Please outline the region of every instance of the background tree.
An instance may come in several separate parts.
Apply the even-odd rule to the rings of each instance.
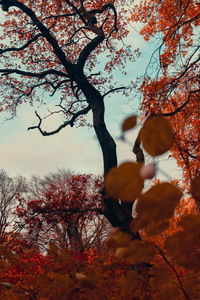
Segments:
[[[55,1],[37,0],[33,1],[1,0],[2,9],[6,12],[6,20],[1,24],[2,30],[1,40],[5,42],[1,46],[1,67],[0,71],[2,86],[6,87],[1,91],[3,98],[1,105],[2,110],[10,111],[12,115],[16,115],[17,107],[22,103],[27,102],[31,104],[35,101],[42,102],[42,91],[60,99],[56,113],[63,115],[64,121],[59,127],[49,133],[42,129],[42,117],[36,112],[39,124],[28,129],[38,129],[42,135],[47,136],[57,133],[68,125],[73,127],[75,123],[81,125],[85,123],[83,117],[90,111],[92,112],[93,126],[102,151],[105,175],[113,167],[117,165],[116,145],[114,140],[107,129],[104,118],[104,100],[111,93],[121,91],[126,95],[131,92],[130,87],[116,86],[116,82],[111,82],[112,76],[111,71],[118,66],[122,71],[127,61],[133,61],[139,52],[136,50],[135,56],[130,47],[122,41],[128,34],[128,18],[132,1],[128,0],[118,1],[78,0]],[[131,215],[131,208],[125,210],[123,206],[117,201],[104,197],[104,214],[113,226],[119,226],[127,231]],[[98,61],[97,57],[104,52],[108,59],[105,64],[103,73],[97,72],[95,66]]]
[[[142,93],[141,114],[146,117],[154,115],[163,115],[169,117],[172,125],[175,131],[175,142],[172,149],[172,156],[176,159],[178,164],[183,170],[184,178],[183,183],[188,189],[191,179],[199,173],[200,165],[200,100],[200,79],[199,75],[200,69],[200,42],[199,38],[200,30],[200,12],[199,1],[193,0],[185,0],[159,1],[152,1],[142,1],[133,8],[132,20],[141,24],[141,33],[146,41],[154,39],[160,40],[159,45],[152,55],[146,71],[144,80],[139,89]]]
[[[16,208],[16,196],[20,193],[25,192],[26,188],[25,179],[21,177],[12,178],[8,176],[6,172],[4,170],[0,170],[0,238],[1,242],[3,242],[5,237],[5,233],[12,229],[16,218],[16,216],[14,212]]]
[[[70,248],[77,251],[88,249],[91,247],[100,249],[109,231],[110,227],[108,222],[102,214],[103,205],[100,190],[102,183],[102,178],[88,175],[73,174],[65,170],[60,170],[59,172],[46,176],[45,178],[33,177],[27,185],[27,194],[23,197],[18,197],[17,215],[20,219],[21,227],[27,231],[24,234],[28,240],[37,243],[43,249],[48,248],[49,241],[53,241],[62,248]]]

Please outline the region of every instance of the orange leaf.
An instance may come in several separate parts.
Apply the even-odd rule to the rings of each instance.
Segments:
[[[200,258],[199,254],[200,242],[200,215],[187,215],[178,223],[183,227],[184,231],[179,231],[174,234],[169,236],[165,242],[165,247],[171,256],[175,258],[177,263],[185,268],[194,270],[198,271],[200,267]]]
[[[137,163],[131,162],[125,162],[118,167],[112,168],[109,172],[105,179],[105,183],[106,191],[108,195],[114,198],[119,199],[124,202],[134,202],[136,198],[140,195],[141,191],[144,186],[144,181],[141,177],[139,173],[142,165]]]
[[[131,224],[131,228],[134,232],[145,227],[147,227],[148,234],[156,234],[161,232],[165,229],[167,225],[167,220],[174,214],[174,210],[180,199],[183,193],[174,185],[166,182],[164,183],[157,184],[149,189],[147,192],[143,194],[138,197],[138,202],[136,208],[137,213],[137,217],[133,220]]]
[[[131,129],[136,125],[137,121],[137,117],[134,115],[132,116],[131,116],[125,119],[122,125],[122,131],[126,131]]]
[[[158,117],[154,117],[147,120],[144,124],[140,132],[140,137],[144,148],[149,154],[153,156],[157,156],[162,154],[169,150],[171,148],[174,141],[174,133],[167,119],[163,117],[159,116]]]

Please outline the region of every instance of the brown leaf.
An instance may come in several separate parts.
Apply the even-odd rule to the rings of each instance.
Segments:
[[[182,192],[174,185],[166,182],[157,184],[150,188],[147,192],[143,194],[138,197],[138,202],[136,208],[137,216],[132,223],[131,228],[134,232],[143,228],[146,227],[149,234],[157,234],[161,232],[166,228],[167,224],[167,220],[173,215],[175,208],[179,201],[182,196]]]
[[[135,126],[137,122],[137,116],[133,115],[134,116],[131,116],[125,119],[122,125],[122,131],[126,131],[132,129],[134,126],[135,128]]]
[[[144,181],[139,174],[142,164],[131,162],[125,162],[118,167],[112,168],[109,172],[105,179],[105,183],[106,191],[108,195],[114,198],[119,199],[124,202],[134,202],[136,198],[140,195],[141,191],[144,186]]]
[[[149,154],[153,156],[157,156],[162,154],[169,150],[172,146],[174,141],[174,133],[167,119],[163,117],[159,116],[148,119],[146,122],[145,122],[140,132],[140,137],[144,148]]]
[[[130,234],[120,231],[117,232],[111,235],[108,239],[106,243],[107,245],[107,247],[112,248],[123,247],[128,245],[132,238]]]
[[[129,255],[127,255],[127,260],[132,264],[137,264],[144,263],[144,262],[148,263],[152,261],[155,255],[155,251],[153,246],[151,243],[144,241],[138,240],[134,240],[136,241],[132,241],[129,246]]]
[[[192,180],[191,185],[191,193],[194,199],[198,201],[200,201],[200,175],[197,176]]]
[[[168,266],[165,264],[158,263],[158,264],[153,265],[150,271],[150,280],[149,282],[152,288],[154,289],[158,289],[162,286],[168,284],[172,276],[171,272]]]

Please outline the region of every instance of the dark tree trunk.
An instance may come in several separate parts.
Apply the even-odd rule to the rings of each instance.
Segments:
[[[88,102],[92,109],[93,117],[93,126],[103,154],[104,172],[104,177],[111,168],[117,166],[117,161],[116,144],[114,140],[107,129],[104,118],[105,112],[104,101],[99,91],[90,84],[87,79],[83,74],[81,80],[78,84],[85,96]],[[123,230],[129,232],[129,224],[131,219],[131,215],[132,209],[128,211],[120,204],[118,200],[107,197],[106,194],[105,187],[102,192],[104,204],[104,215],[109,221],[113,227],[119,227]]]
[[[82,242],[78,229],[79,228],[73,225],[68,223],[67,229],[67,233],[68,235],[71,248],[73,251],[78,252],[83,251],[83,247]]]

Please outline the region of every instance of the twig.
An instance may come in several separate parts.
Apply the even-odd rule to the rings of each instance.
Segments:
[[[180,279],[180,277],[174,266],[172,265],[166,257],[164,253],[160,247],[154,243],[153,244],[155,248],[161,256],[166,263],[172,270],[173,271],[178,282],[181,290],[185,298],[185,299],[190,300],[191,300],[189,296],[187,294]]]

